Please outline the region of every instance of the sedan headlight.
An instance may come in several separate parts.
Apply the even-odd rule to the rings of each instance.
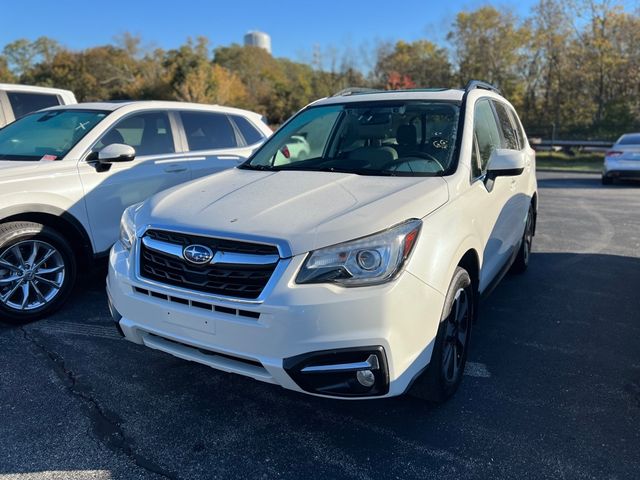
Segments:
[[[412,219],[382,232],[366,237],[321,249],[311,252],[304,263],[296,279],[298,284],[311,283],[334,283],[345,286],[362,286],[383,283],[394,278],[400,270],[412,251],[422,225],[422,220]]]
[[[139,203],[132,205],[125,209],[122,215],[120,223],[120,241],[127,250],[130,250],[135,240],[136,235],[134,218],[142,203]]]

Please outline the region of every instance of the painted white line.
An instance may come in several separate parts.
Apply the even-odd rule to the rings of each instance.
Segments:
[[[464,375],[479,378],[490,378],[491,374],[484,363],[472,362],[467,361],[465,368]]]

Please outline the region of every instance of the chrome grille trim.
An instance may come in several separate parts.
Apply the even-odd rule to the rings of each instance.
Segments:
[[[280,258],[278,255],[258,255],[219,251],[216,251],[213,258],[208,264],[218,264],[251,265],[268,265],[277,263]],[[179,245],[158,240],[146,236],[142,238],[142,242],[145,247],[151,250],[173,256],[184,261],[183,252],[183,248]]]

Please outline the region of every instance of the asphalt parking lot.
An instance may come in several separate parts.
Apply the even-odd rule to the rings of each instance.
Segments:
[[[599,175],[539,173],[540,214],[531,267],[524,276],[508,276],[485,302],[473,335],[468,370],[458,394],[439,408],[410,397],[378,401],[350,402],[313,398],[238,376],[222,373],[126,342],[118,337],[108,315],[103,285],[104,269],[98,269],[78,290],[72,303],[53,317],[21,329],[0,325],[0,479],[147,478],[436,478],[440,479],[493,478],[638,478],[640,460],[640,184],[601,186]]]

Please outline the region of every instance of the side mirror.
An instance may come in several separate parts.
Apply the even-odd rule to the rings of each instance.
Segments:
[[[98,160],[100,164],[109,164],[119,162],[128,162],[134,160],[136,153],[135,149],[128,145],[115,143],[106,146],[98,152]]]
[[[494,179],[500,176],[516,176],[523,173],[525,166],[525,162],[524,153],[518,150],[504,149],[495,149],[492,153],[488,162],[487,169],[487,178]]]

